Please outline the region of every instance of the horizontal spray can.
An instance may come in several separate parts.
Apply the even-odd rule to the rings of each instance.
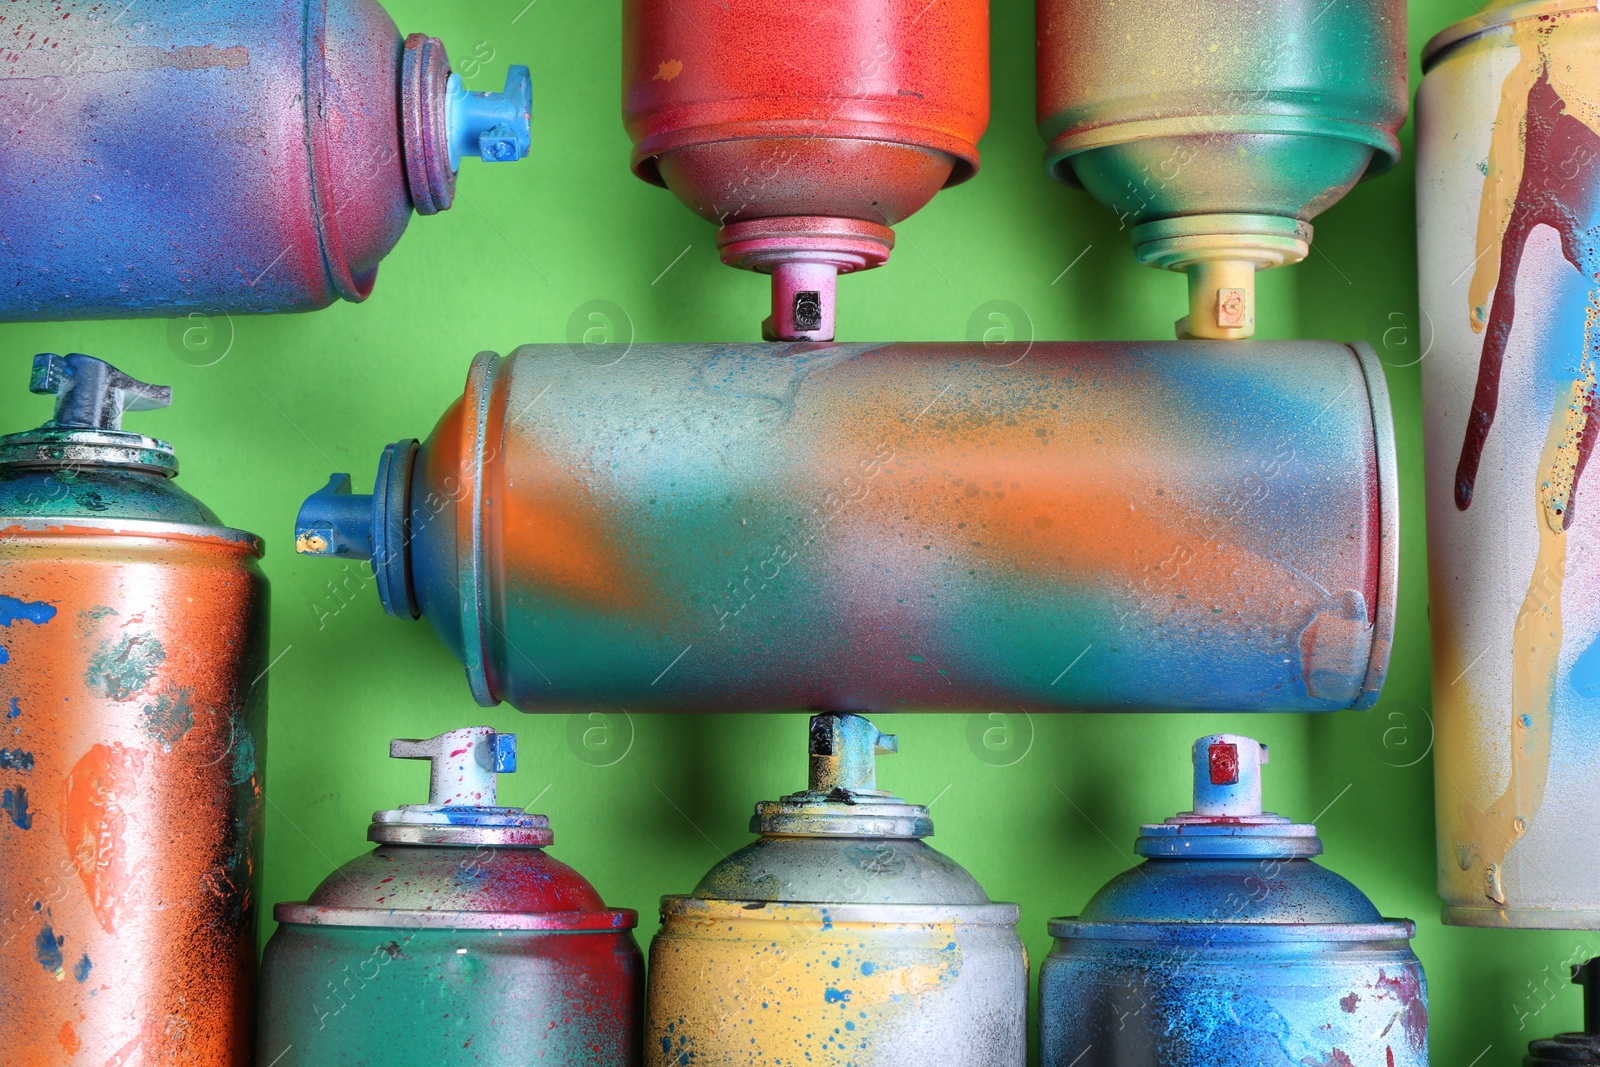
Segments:
[[[430,761],[430,802],[376,812],[367,836],[379,847],[333,871],[306,901],[276,905],[278,927],[264,953],[257,1064],[269,1064],[289,1053],[297,1063],[415,1067],[520,1067],[535,1062],[576,1067],[637,1067],[644,963],[632,934],[638,913],[609,907],[579,873],[544,851],[554,841],[547,817],[497,803],[497,775],[516,770],[516,737],[475,726],[423,740],[394,740],[389,751],[394,758]]]
[[[461,73],[476,74],[485,57],[477,53],[453,71],[441,41],[419,33],[404,39],[377,0],[154,0],[116,5],[84,0],[17,0],[6,7],[0,73],[0,200],[8,206],[0,226],[0,321],[317,310],[339,300],[361,301],[371,292],[379,264],[399,240],[413,213],[433,214],[451,207],[461,160],[516,161],[530,152],[531,84],[527,68],[512,66],[503,93],[468,92]]]
[[[1408,110],[1405,0],[1262,0],[1244,5],[1233,0],[1038,0],[1037,11],[1038,122],[1052,178],[1083,188],[1116,214],[1142,264],[1187,274],[1190,312],[1177,323],[1178,335],[1230,340],[1252,336],[1256,328],[1255,273],[1299,261],[1309,255],[1313,218],[1340,200],[1360,179],[1390,170],[1401,155],[1398,134]]]
[[[787,4],[728,5],[717,0],[625,0],[623,7],[623,108],[625,125],[634,143],[633,170],[641,179],[670,188],[687,207],[719,227],[716,242],[725,264],[771,275],[772,310],[762,329],[767,340],[831,340],[835,337],[837,277],[885,264],[896,241],[893,227],[926,205],[938,191],[974,176],[989,115],[989,0],[876,0],[812,0],[800,8]]]
[[[1056,943],[1042,965],[1040,977],[1040,1049],[1045,1067],[1218,1067],[1235,1064],[1364,1064],[1424,1067],[1429,1063],[1427,991],[1423,970],[1410,946],[1414,923],[1381,918],[1374,904],[1349,881],[1312,861],[1323,850],[1314,828],[1262,810],[1261,766],[1267,762],[1267,748],[1241,735],[1211,735],[1194,744],[1194,810],[1143,828],[1134,850],[1146,860],[1104,886],[1077,917],[1052,920],[1048,928]]]
[[[898,742],[857,714],[826,713],[809,722],[809,789],[757,806],[750,830],[762,836],[714,867],[689,896],[663,897],[660,930],[651,945],[645,1062],[650,1067],[732,1067],[751,1063],[753,1049],[772,1062],[815,1064],[819,1067],[908,1067],[935,1062],[960,1067],[1022,1067],[1026,1060],[1027,956],[1016,930],[1018,906],[992,902],[970,873],[922,841],[934,832],[926,807],[908,803],[876,787],[875,755],[897,751]]]
[[[475,698],[531,710],[593,700],[656,708],[751,710],[829,707],[1194,708],[1315,711],[1367,706],[1377,697],[1390,653],[1398,544],[1393,432],[1381,369],[1370,348],[1329,343],[1164,343],[1134,344],[739,346],[539,346],[474,361],[464,398],[450,407],[427,442],[403,441],[385,451],[373,495],[354,495],[342,474],[304,504],[296,532],[300,552],[353,558],[392,614],[426,620],[465,665]]]
[[[0,1038],[7,1064],[148,1063],[241,1067],[249,1061],[266,708],[268,587],[257,562],[263,543],[253,535],[223,526],[212,511],[173,483],[179,467],[172,444],[121,429],[122,413],[167,406],[171,390],[137,381],[98,359],[76,355],[36,357],[31,388],[56,397],[55,417],[38,429],[0,438],[0,827]]]

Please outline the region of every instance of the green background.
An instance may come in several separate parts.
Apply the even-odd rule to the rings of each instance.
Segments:
[[[805,716],[651,716],[613,708],[536,716],[475,707],[460,669],[424,625],[388,618],[357,569],[292,554],[292,521],[302,499],[337,469],[370,486],[381,447],[404,436],[424,436],[461,389],[473,353],[567,339],[576,312],[594,300],[611,302],[617,337],[642,342],[755,340],[766,309],[766,280],[719,265],[711,226],[628,172],[629,143],[620,123],[620,5],[610,0],[386,0],[402,29],[441,36],[458,62],[485,57],[469,88],[498,88],[509,61],[532,67],[536,95],[533,157],[518,167],[466,163],[454,211],[414,221],[367,302],[305,316],[0,327],[7,356],[0,429],[24,429],[48,417],[48,403],[22,393],[32,352],[83,350],[175,390],[172,410],[129,417],[129,426],[175,442],[183,464],[182,483],[232,524],[265,535],[274,594],[264,903],[303,898],[336,866],[361,851],[372,810],[425,799],[426,769],[386,759],[386,741],[481,723],[520,735],[522,769],[504,782],[502,799],[549,814],[557,834],[553,853],[589,876],[610,904],[641,911],[641,945],[655,932],[658,897],[688,890],[717,859],[746,842],[752,805],[803,785]],[[1320,826],[1328,866],[1355,880],[1387,915],[1413,917],[1431,986],[1433,1062],[1444,1067],[1518,1063],[1528,1039],[1580,1026],[1579,999],[1561,968],[1574,952],[1600,953],[1594,935],[1443,928],[1435,895],[1424,540],[1412,171],[1410,159],[1321,216],[1309,261],[1261,276],[1261,337],[1365,339],[1380,345],[1394,401],[1403,499],[1401,605],[1388,686],[1376,711],[1323,716],[1121,715],[978,717],[963,713],[882,715],[877,724],[900,735],[902,754],[882,760],[882,784],[933,809],[937,846],[971,869],[995,899],[1020,902],[1023,933],[1035,965],[1047,950],[1046,919],[1077,912],[1097,887],[1130,865],[1138,825],[1189,807],[1188,746],[1216,729],[1245,732],[1271,744],[1267,807]],[[1137,267],[1114,217],[1085,196],[1047,181],[1033,121],[1033,10],[1028,0],[993,0],[994,108],[980,175],[903,224],[890,265],[841,282],[840,338],[848,340],[967,340],[989,301],[1008,301],[1011,326],[1042,339],[1166,338],[1184,303],[1182,278]],[[1475,9],[1465,0],[1411,3],[1413,62],[1427,36]]]

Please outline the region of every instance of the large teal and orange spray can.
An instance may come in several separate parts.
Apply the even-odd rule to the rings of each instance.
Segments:
[[[645,1062],[650,1067],[745,1067],[759,1052],[767,1062],[832,1067],[882,1067],[937,1063],[954,1067],[1020,1067],[1025,1063],[1028,962],[1017,930],[1018,906],[992,902],[969,873],[922,841],[933,833],[928,811],[876,788],[875,754],[896,751],[898,742],[858,715],[829,713],[811,718],[809,789],[757,806],[750,828],[762,836],[711,869],[690,895],[662,898],[660,931],[651,945]]]
[[[430,802],[375,813],[368,835],[378,847],[335,870],[306,901],[276,905],[278,927],[263,956],[258,1067],[278,1062],[349,1067],[519,1067],[543,1063],[574,1067],[638,1067],[644,962],[632,934],[637,912],[608,908],[582,875],[544,851],[554,840],[547,817],[497,803],[497,776],[516,768],[516,737],[473,726],[428,739],[392,741],[392,757],[430,761]]]
[[[1164,343],[1144,344],[931,345],[534,347],[474,361],[465,392],[422,445],[409,439],[386,450],[373,495],[353,495],[344,475],[305,503],[296,534],[301,552],[370,560],[376,589],[393,615],[426,619],[464,664],[476,699],[530,710],[607,700],[638,707],[735,710],[1019,707],[1066,710],[1119,707],[1318,711],[1367,706],[1378,696],[1389,655],[1398,546],[1394,450],[1384,377],[1370,348],[1326,343]]]
[[[175,484],[177,460],[171,444],[120,428],[122,411],[166,406],[171,390],[138,382],[96,358],[47,355],[34,361],[33,389],[57,395],[55,417],[41,428],[0,438],[0,996],[0,1059],[7,1064],[170,1064],[188,1067],[241,1067],[249,1061],[256,908],[252,884],[258,872],[266,700],[267,583],[257,564],[263,545],[255,536],[225,527],[210,510]]]
[[[1339,200],[1362,177],[1387,171],[1399,158],[1398,132],[1406,116],[1405,3],[1401,0],[1038,0],[1038,125],[1049,146],[1046,165],[1053,178],[1083,187],[1116,213],[1141,263],[1188,274],[1190,312],[1178,325],[1180,335],[1218,339],[1249,338],[1255,331],[1255,273],[1262,269],[1298,262],[1310,252],[1311,219]]]
[[[1435,760],[1439,887],[1446,921],[1462,925],[1600,929],[1600,488],[1592,461],[1598,433],[1597,380],[1600,368],[1600,13],[1593,3],[1554,1],[1495,5],[1433,38],[1424,55],[1425,78],[1418,96],[1418,200],[1421,307],[1434,336],[1421,367],[1427,451],[1427,489],[1434,702],[1438,744]]]

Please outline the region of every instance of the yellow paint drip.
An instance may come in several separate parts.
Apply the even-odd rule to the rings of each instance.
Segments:
[[[1525,166],[1528,99],[1534,85],[1544,73],[1567,106],[1567,112],[1600,135],[1600,100],[1593,72],[1600,63],[1600,36],[1595,33],[1592,19],[1559,17],[1522,20],[1511,25],[1511,36],[1520,53],[1519,62],[1504,80],[1494,125],[1480,205],[1473,274],[1468,293],[1470,324],[1473,332],[1482,332],[1488,322],[1491,298],[1500,276],[1504,237],[1517,200]]]
[[[1551,701],[1557,676],[1562,638],[1561,596],[1567,564],[1566,518],[1573,491],[1580,447],[1597,381],[1592,360],[1584,360],[1581,377],[1573,381],[1555,406],[1538,469],[1534,498],[1539,547],[1528,589],[1515,621],[1512,640],[1511,765],[1507,790],[1481,814],[1489,830],[1481,835],[1477,850],[1484,863],[1484,895],[1499,906],[1508,904],[1503,883],[1504,862],[1512,846],[1525,835],[1543,801],[1549,771],[1552,729]],[[1463,809],[1463,838],[1469,838],[1477,811]]]

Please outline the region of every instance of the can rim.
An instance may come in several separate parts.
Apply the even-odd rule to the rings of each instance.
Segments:
[[[1566,930],[1600,930],[1600,909],[1576,907],[1526,908],[1448,904],[1443,907],[1441,917],[1445,925],[1458,927]]]
[[[361,927],[391,929],[487,930],[547,932],[609,932],[631,930],[638,926],[638,913],[632,909],[606,909],[591,911],[544,912],[445,911],[324,906],[300,902],[282,902],[274,905],[273,914],[277,923],[313,926]]]
[[[243,548],[259,559],[264,555],[265,545],[262,538],[246,531],[229,527],[172,523],[149,520],[14,516],[0,515],[0,539],[21,534],[65,534],[80,530],[89,530],[95,532],[224,544]]]
[[[1600,5],[1593,0],[1527,0],[1490,11],[1482,12],[1452,25],[1432,37],[1422,49],[1421,64],[1424,75],[1428,72],[1443,58],[1443,54],[1456,45],[1490,30],[1533,17],[1600,10]]]
[[[1398,604],[1401,504],[1398,476],[1398,457],[1392,404],[1382,363],[1372,345],[1363,341],[1349,344],[1366,385],[1372,421],[1380,545],[1378,553],[1378,572],[1373,611],[1373,642],[1360,692],[1350,706],[1351,710],[1367,710],[1376,704],[1383,688],[1391,658]],[[1385,550],[1392,543],[1394,550]]]
[[[833,926],[852,923],[918,925],[948,923],[966,926],[1015,926],[1020,918],[1020,906],[1013,903],[955,904],[931,903],[891,903],[887,904],[711,899],[680,895],[668,895],[661,898],[660,914],[663,921],[672,918],[724,921],[741,919],[750,920],[807,923],[823,922]]]
[[[1083,921],[1073,916],[1048,920],[1048,934],[1058,939],[1167,942],[1200,939],[1216,943],[1311,942],[1363,942],[1408,941],[1415,935],[1415,923],[1407,919],[1387,919],[1374,923],[1325,923],[1319,924],[1150,921],[1146,922],[1117,922]]]

